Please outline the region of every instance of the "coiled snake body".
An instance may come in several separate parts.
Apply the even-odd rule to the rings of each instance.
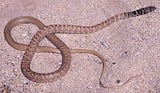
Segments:
[[[39,83],[51,82],[54,81],[63,76],[66,74],[70,67],[71,61],[71,53],[88,53],[93,54],[97,56],[102,59],[103,63],[103,67],[101,77],[99,78],[101,79],[103,73],[105,68],[105,65],[104,58],[97,53],[93,51],[89,50],[80,49],[74,50],[69,49],[65,43],[58,38],[55,34],[57,33],[76,34],[86,34],[95,32],[104,28],[119,20],[142,15],[149,13],[155,10],[157,8],[153,6],[148,6],[148,7],[137,9],[139,10],[134,11],[121,13],[114,16],[98,24],[91,26],[86,26],[66,25],[58,25],[58,24],[46,26],[40,21],[38,19],[28,16],[23,16],[15,18],[8,22],[4,30],[4,35],[7,42],[13,47],[19,50],[25,50],[25,52],[22,60],[21,67],[22,72],[25,77],[32,81]],[[59,69],[53,72],[47,73],[38,73],[31,70],[30,65],[32,59],[35,53],[36,52],[54,52],[61,53],[62,57],[62,64]],[[34,36],[31,40],[28,46],[15,42],[11,36],[11,32],[12,28],[20,24],[24,24],[25,23],[30,23],[34,24],[40,29]],[[45,38],[45,35],[58,49],[59,50],[48,47],[40,47],[38,46],[41,40]],[[101,80],[100,81],[100,83],[102,83]]]

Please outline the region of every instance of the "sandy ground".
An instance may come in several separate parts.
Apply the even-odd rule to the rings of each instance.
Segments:
[[[7,90],[8,90],[12,93],[160,93],[160,66],[159,62],[160,58],[160,31],[159,27],[160,21],[159,22],[160,17],[159,12],[160,0],[0,0],[0,42],[0,60],[1,64],[0,67],[0,91],[3,93],[8,93]],[[39,19],[46,24],[64,24],[87,25],[93,25],[102,21],[116,14],[137,9],[149,5],[153,5],[157,7],[156,12],[141,16],[120,21],[95,33],[82,35],[74,35],[62,34],[58,35],[71,49],[78,48],[95,50],[105,57],[109,62],[104,81],[107,86],[115,86],[120,85],[128,80],[132,76],[140,75],[141,76],[131,79],[125,86],[114,89],[106,89],[99,86],[98,81],[101,72],[102,66],[101,61],[96,57],[92,55],[84,54],[76,54],[72,55],[72,64],[70,69],[68,73],[61,79],[52,83],[35,83],[25,78],[21,72],[20,66],[22,58],[24,51],[19,51],[15,49],[8,45],[4,38],[4,28],[7,22],[11,19],[18,16],[26,15],[35,17]],[[39,53],[34,56],[31,66],[34,71],[43,72],[49,72],[53,71],[58,68],[61,63],[61,56],[57,54],[45,53]],[[19,42],[28,44],[30,40],[35,33],[37,28],[32,25],[21,25],[13,28],[12,34],[15,40]],[[52,44],[46,39],[41,42],[41,45],[48,46],[52,46]],[[117,83],[117,80],[120,80],[120,83]]]

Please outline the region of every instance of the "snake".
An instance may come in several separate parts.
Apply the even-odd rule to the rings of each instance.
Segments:
[[[103,56],[100,55],[100,54],[93,50],[81,49],[71,49],[61,40],[55,35],[58,34],[87,34],[96,32],[104,28],[109,26],[118,21],[121,20],[147,14],[154,11],[157,8],[154,6],[148,6],[146,7],[140,8],[136,10],[133,11],[120,13],[111,17],[106,20],[94,25],[88,26],[75,25],[61,24],[55,24],[46,26],[45,24],[44,24],[39,20],[33,17],[29,16],[21,16],[11,19],[6,25],[4,29],[4,35],[5,39],[10,46],[18,50],[25,51],[25,52],[22,59],[21,66],[21,70],[24,76],[28,79],[34,82],[39,83],[47,83],[55,81],[63,77],[69,71],[71,63],[71,54],[76,53],[87,53],[92,54],[98,57],[102,60],[103,65],[101,74],[100,78],[99,83],[102,87],[106,87],[107,86],[103,85],[101,79],[104,72],[106,68],[106,61]],[[30,66],[32,59],[35,53],[41,53],[39,52],[44,52],[57,53],[61,54],[62,58],[62,63],[58,69],[52,72],[45,73],[41,73],[33,71]],[[33,24],[37,26],[39,30],[36,33],[30,41],[28,45],[19,43],[14,40],[11,35],[11,32],[14,27],[21,24]],[[39,46],[40,41],[46,37],[56,48],[54,48],[47,46]],[[125,81],[128,82],[129,80]]]

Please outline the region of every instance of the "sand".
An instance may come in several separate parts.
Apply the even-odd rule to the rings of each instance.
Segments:
[[[159,27],[160,21],[159,22],[160,17],[159,12],[160,0],[91,0],[0,0],[0,42],[1,46],[0,49],[0,63],[1,61],[0,70],[0,92],[5,93],[74,93],[160,93],[160,31]],[[138,75],[137,77],[132,79],[126,84],[122,87],[111,89],[106,89],[99,86],[99,79],[101,72],[102,67],[101,60],[95,56],[88,54],[72,54],[72,63],[69,72],[65,76],[58,80],[54,82],[50,83],[35,83],[25,78],[21,71],[20,66],[24,51],[20,51],[13,48],[5,41],[4,36],[4,28],[7,22],[13,18],[20,16],[32,16],[41,20],[44,24],[48,25],[53,24],[63,24],[86,25],[93,25],[105,20],[110,17],[116,14],[128,11],[130,11],[150,5],[153,5],[157,7],[157,10],[153,13],[137,17],[119,21],[110,26],[103,29],[95,33],[89,34],[78,35],[66,34],[56,34],[61,39],[72,49],[80,48],[81,49],[87,49],[94,50],[104,56],[108,63],[107,70],[104,76],[104,83],[108,86],[115,86],[120,85],[127,81],[131,77]],[[61,56],[57,54],[47,53],[37,53],[34,57],[31,66],[34,71],[41,72],[50,72],[56,70],[60,66],[61,62]],[[28,44],[30,40],[36,32],[37,28],[33,25],[21,25],[14,28],[12,32],[12,35],[17,42]],[[45,38],[40,45],[45,46],[54,46]]]

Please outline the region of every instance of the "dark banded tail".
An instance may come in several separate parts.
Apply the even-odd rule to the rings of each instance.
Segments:
[[[137,10],[129,12],[128,13],[128,17],[134,17],[146,14],[151,12],[155,10],[157,8],[153,6],[149,6],[147,7],[141,8]]]

